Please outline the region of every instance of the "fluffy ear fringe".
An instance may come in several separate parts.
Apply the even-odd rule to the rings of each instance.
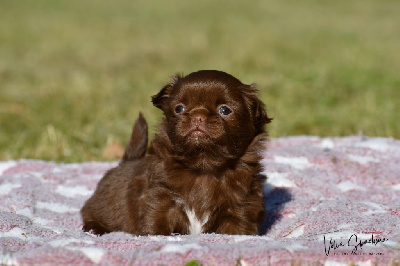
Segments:
[[[257,133],[258,134],[264,132],[264,126],[272,121],[272,118],[269,118],[267,113],[265,107],[264,103],[260,100],[259,100],[257,96],[258,94],[258,90],[255,83],[246,86],[244,90],[248,99],[249,100],[247,100],[253,114],[254,119],[254,123]]]
[[[255,97],[258,93],[257,84],[255,83],[251,83],[253,84],[249,85],[250,93],[252,93]]]
[[[174,87],[183,76],[183,74],[179,73],[172,76],[168,84],[165,85],[160,91],[160,92],[153,96],[152,97],[152,101],[153,105],[160,109],[163,109],[163,104],[166,99],[169,98],[170,95]]]
[[[256,100],[255,103],[255,126],[258,132],[260,133],[264,131],[263,128],[266,124],[270,123],[273,119],[269,117],[268,116],[265,107],[264,102],[263,104],[260,100]]]

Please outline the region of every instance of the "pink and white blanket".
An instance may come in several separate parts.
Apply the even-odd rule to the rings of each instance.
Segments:
[[[0,265],[45,265],[88,264],[115,265],[124,264],[147,265],[197,265],[202,264],[225,265],[312,264],[339,265],[351,263],[365,265],[400,263],[400,141],[386,138],[371,138],[353,136],[340,138],[296,137],[272,139],[262,161],[268,178],[265,188],[265,199],[268,216],[262,228],[262,236],[240,236],[211,234],[163,236],[135,236],[120,232],[98,237],[81,231],[82,223],[79,211],[85,201],[92,194],[103,173],[118,163],[103,163],[61,164],[32,160],[0,162]]]

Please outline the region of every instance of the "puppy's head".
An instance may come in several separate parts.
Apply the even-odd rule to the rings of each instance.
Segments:
[[[266,114],[264,104],[257,98],[257,91],[254,85],[245,85],[234,77],[224,72],[211,70],[205,70],[192,73],[184,77],[175,74],[170,83],[163,87],[160,92],[152,97],[153,104],[164,112],[167,122],[167,133],[175,153],[183,160],[191,162],[193,167],[204,168],[223,165],[227,160],[237,160],[245,151],[256,135],[264,132],[264,125],[272,120]]]

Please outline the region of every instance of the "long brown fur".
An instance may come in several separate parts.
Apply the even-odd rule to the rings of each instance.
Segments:
[[[93,196],[86,202],[81,211],[84,224],[83,230],[99,234],[117,231],[123,231],[137,235],[157,235],[211,233],[257,235],[258,226],[264,217],[262,194],[265,177],[260,174],[260,153],[265,147],[266,132],[263,127],[272,120],[266,114],[264,104],[258,99],[255,85],[246,85],[227,73],[211,70],[203,70],[184,76],[174,76],[169,84],[165,85],[160,92],[152,97],[153,104],[164,112],[165,117],[159,126],[159,130],[147,149],[147,123],[141,114],[134,126],[130,141],[120,164],[107,172],[99,183]]]

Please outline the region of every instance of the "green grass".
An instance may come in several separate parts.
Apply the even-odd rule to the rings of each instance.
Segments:
[[[150,104],[150,96],[157,92],[175,72],[189,73],[201,69],[219,69],[235,75],[245,83],[257,82],[261,97],[274,120],[268,128],[272,137],[291,135],[341,136],[355,134],[362,130],[364,135],[400,138],[399,116],[400,112],[400,22],[399,17],[400,1],[390,0],[319,1],[315,0],[250,1],[230,0],[185,1],[181,0],[161,1],[126,0],[68,1],[41,0],[29,1],[2,0],[0,6],[0,160],[31,158],[71,162],[115,159],[107,149],[116,143],[124,146],[129,136],[132,125],[139,111],[143,112],[153,130],[162,114]]]

